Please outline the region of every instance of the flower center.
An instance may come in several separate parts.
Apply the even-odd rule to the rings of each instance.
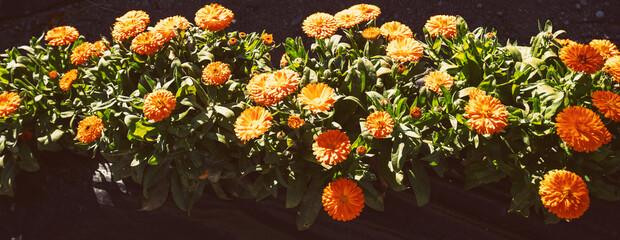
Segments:
[[[340,201],[343,203],[349,203],[349,199],[347,195],[343,194],[342,194],[340,198]]]
[[[157,99],[155,102],[156,107],[160,109],[165,107],[165,104],[161,99]]]
[[[584,55],[578,55],[579,63],[583,64],[587,63],[587,57]]]
[[[570,187],[565,187],[562,191],[562,195],[564,199],[571,198],[573,196]]]

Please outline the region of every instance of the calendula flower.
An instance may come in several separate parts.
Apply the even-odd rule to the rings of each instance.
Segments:
[[[104,128],[102,120],[97,116],[92,115],[86,118],[81,121],[78,126],[77,134],[77,138],[80,142],[85,143],[90,143],[100,137]]]
[[[507,119],[508,113],[504,105],[497,99],[491,96],[484,96],[480,96],[470,99],[468,104],[465,108],[466,114],[462,115],[468,119],[467,122],[470,128],[477,131],[480,134],[492,134],[497,133],[503,130],[503,128],[507,126]]]
[[[420,43],[416,40],[412,38],[400,38],[389,43],[386,49],[388,56],[395,61],[406,62],[406,61],[417,62],[422,57],[424,49]]]
[[[368,4],[358,4],[348,8],[351,10],[356,10],[361,12],[362,14],[362,21],[369,21],[377,18],[380,14],[381,13],[380,8],[374,5]]]
[[[290,61],[290,59],[286,53],[284,53],[281,58],[280,61],[280,65],[281,67],[285,67],[287,66],[289,61]]]
[[[230,38],[228,42],[229,47],[230,46],[233,46],[237,44],[238,40],[235,38]]]
[[[76,80],[78,76],[78,72],[77,69],[73,69],[63,75],[59,82],[59,84],[60,88],[64,91],[66,91],[71,87],[72,83]]]
[[[347,159],[348,154],[349,155],[351,146],[350,141],[346,134],[338,130],[329,130],[320,134],[312,145],[313,153],[316,157],[317,161],[329,165],[335,165]]]
[[[424,81],[426,88],[440,94],[443,92],[439,86],[441,85],[445,87],[446,89],[450,89],[454,82],[452,78],[447,72],[443,71],[435,71],[430,73],[425,76]]]
[[[261,35],[261,39],[262,39],[264,44],[269,45],[273,44],[273,38],[272,34],[267,34],[265,33]]]
[[[334,90],[326,84],[320,83],[314,83],[307,85],[301,89],[300,93],[297,99],[303,106],[304,104],[304,109],[311,111],[315,114],[322,111],[328,111],[333,105],[335,101],[334,96]]]
[[[356,153],[361,156],[361,155],[365,155],[367,151],[367,148],[366,147],[362,145],[363,146],[359,146],[356,150]]]
[[[557,128],[557,133],[565,143],[576,151],[585,152],[595,151],[604,144],[608,143],[611,139],[611,135],[598,116],[592,110],[582,107],[576,106],[572,106],[563,109],[563,111],[557,115],[555,127]]]
[[[486,96],[486,92],[482,90],[478,89],[475,89],[471,91],[468,96],[469,96],[470,99],[474,99],[481,96]]]
[[[150,19],[149,15],[145,12],[141,10],[133,10],[129,11],[122,16],[115,19],[119,22],[126,21],[131,19],[135,19],[141,21],[145,26],[149,24],[150,23]]]
[[[597,107],[600,113],[616,122],[620,122],[620,97],[619,95],[609,91],[596,91],[591,95],[594,107]]]
[[[554,40],[558,43],[563,47],[574,44],[575,44],[577,43],[569,39],[559,39],[555,38]]]
[[[362,12],[356,9],[346,9],[339,12],[334,15],[334,19],[336,20],[338,27],[345,28],[350,28],[364,21]]]
[[[103,56],[104,52],[108,50],[108,49],[106,45],[108,42],[104,40],[98,40],[100,41],[96,41],[93,45],[95,50],[95,55],[99,57]]]
[[[228,65],[218,61],[219,62],[213,62],[207,65],[204,69],[202,75],[202,80],[209,85],[219,85],[225,83],[229,78],[231,74],[231,71]]]
[[[181,30],[187,30],[189,26],[189,21],[185,17],[179,16],[172,16],[174,17],[169,17],[159,21],[155,26],[152,31],[161,34],[164,42],[169,42],[173,38],[177,36],[177,34],[175,31],[175,27]]]
[[[165,89],[158,89],[146,95],[144,99],[143,111],[147,119],[152,120],[156,122],[160,121],[169,116],[176,106],[176,99],[174,95],[169,91]]]
[[[26,141],[32,139],[33,135],[34,134],[30,131],[26,130],[25,131],[19,134],[18,138],[23,141]]]
[[[256,103],[260,105],[266,106],[270,106],[279,101],[278,99],[275,99],[267,94],[267,90],[265,86],[267,81],[275,81],[269,79],[274,77],[269,73],[262,73],[252,77],[249,82],[246,88],[247,88],[249,94],[251,99]]]
[[[77,65],[81,65],[85,63],[93,56],[97,54],[97,50],[94,45],[94,44],[88,42],[84,42],[78,46],[73,49],[70,58],[72,64]]]
[[[398,67],[398,72],[400,73],[404,72],[405,68],[406,70],[406,65],[402,63],[400,63]]]
[[[326,38],[330,37],[338,30],[338,26],[336,21],[332,15],[326,13],[318,12],[309,16],[303,21],[302,26],[303,31],[309,36],[315,38]]]
[[[434,15],[426,22],[425,26],[430,36],[435,37],[442,35],[447,38],[451,38],[456,36],[456,16],[446,15]]]
[[[244,32],[239,32],[238,35],[240,38],[245,38],[246,37],[246,33]]]
[[[164,44],[164,40],[160,34],[155,32],[143,32],[134,38],[132,41],[131,47],[134,52],[143,55],[150,55],[158,51],[160,47]]]
[[[370,27],[363,30],[362,35],[365,39],[375,39],[379,36],[381,32],[379,28],[375,27]]]
[[[54,79],[58,77],[58,75],[57,71],[53,70],[49,72],[48,75],[50,79]]]
[[[604,71],[610,74],[613,78],[613,80],[620,83],[620,56],[615,56],[610,58],[605,62],[605,64]]]
[[[137,18],[130,18],[115,22],[113,26],[112,37],[116,40],[120,42],[135,36],[145,31],[147,26],[147,25],[144,21]]]
[[[212,31],[220,31],[224,29],[230,25],[234,18],[234,15],[232,11],[218,4],[211,4],[205,6],[196,12],[195,17],[196,25],[205,30]]]
[[[418,107],[412,107],[410,110],[410,115],[415,118],[419,118],[421,115],[421,109]]]
[[[544,176],[544,180],[541,181],[538,192],[541,197],[541,200],[543,204],[550,212],[555,214],[560,218],[568,220],[578,218],[588,209],[590,201],[587,186],[583,179],[578,175],[572,172],[564,170],[551,170]]]
[[[604,60],[602,56],[597,49],[592,47],[588,45],[578,44],[572,44],[561,48],[559,56],[563,63],[572,70],[578,72],[584,72],[588,74],[594,73],[602,69],[604,65]]]
[[[68,26],[60,26],[52,29],[47,32],[45,38],[49,45],[58,46],[66,45],[71,43],[78,39],[79,35],[79,33],[74,27]]]
[[[612,43],[608,40],[595,39],[590,42],[589,45],[590,46],[596,49],[597,49],[604,59],[606,59],[610,58],[614,56],[620,55],[620,52],[615,44]]]
[[[264,108],[259,106],[255,106],[244,110],[237,119],[234,126],[234,130],[237,137],[241,140],[245,142],[257,138],[267,131],[270,127],[272,123],[273,118],[269,112]]]
[[[403,38],[413,38],[413,33],[409,27],[401,23],[396,21],[391,21],[393,22],[388,22],[383,24],[380,29],[381,35],[385,37],[390,41],[392,41]]]
[[[3,92],[0,96],[0,118],[4,118],[6,116],[15,112],[19,106],[21,100],[20,96],[16,93],[10,92]]]
[[[288,126],[293,129],[297,129],[304,125],[305,123],[305,121],[298,116],[294,115],[291,115],[288,119]]]
[[[278,102],[284,98],[297,90],[297,86],[300,82],[300,78],[298,74],[294,71],[289,69],[282,69],[277,71],[272,74],[273,78],[267,78],[265,85],[266,92],[271,98],[276,99],[276,102]]]
[[[344,178],[340,178],[330,183],[324,190],[322,197],[322,201],[325,211],[334,219],[340,221],[349,221],[359,216],[364,206],[364,202],[365,200],[361,188],[358,187],[356,183],[351,180]]]
[[[366,122],[366,127],[371,134],[376,138],[380,139],[385,137],[392,133],[394,125],[392,118],[387,112],[383,111],[379,111],[371,114],[367,117]]]

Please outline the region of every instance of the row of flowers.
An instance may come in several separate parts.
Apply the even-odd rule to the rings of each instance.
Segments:
[[[67,149],[84,154],[100,154],[110,162],[115,180],[130,177],[144,187],[143,210],[157,209],[170,195],[181,209],[189,211],[209,185],[220,198],[240,197],[260,199],[286,191],[286,207],[298,207],[298,229],[309,228],[322,206],[336,220],[347,221],[358,217],[365,206],[382,211],[385,192],[412,189],[419,206],[427,204],[431,190],[427,171],[432,169],[437,175],[463,179],[467,189],[508,177],[512,183],[511,210],[527,216],[532,209],[548,208],[547,221],[579,218],[588,208],[590,195],[613,201],[620,199],[620,154],[617,141],[620,101],[616,86],[620,75],[620,51],[608,40],[594,40],[587,45],[556,37],[563,31],[554,32],[548,22],[528,47],[497,43],[496,33],[480,28],[470,31],[462,17],[441,15],[431,17],[424,26],[424,42],[417,40],[409,27],[395,20],[378,26],[379,7],[361,3],[332,15],[323,12],[310,15],[302,22],[302,30],[315,41],[307,52],[301,37],[286,39],[279,69],[273,68],[269,52],[277,46],[269,33],[226,32],[235,14],[219,4],[210,4],[197,11],[194,25],[182,16],[166,17],[150,28],[150,16],[142,11],[130,11],[115,20],[111,41],[86,42],[72,26],[55,27],[28,45],[8,50],[0,64],[1,93],[0,98],[0,193],[11,195],[15,177],[20,170],[37,171],[36,156],[43,150],[54,151]],[[340,29],[347,40],[336,34]]]

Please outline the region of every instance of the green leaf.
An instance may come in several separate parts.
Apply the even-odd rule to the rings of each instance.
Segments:
[[[286,201],[286,205],[285,203],[286,208],[292,208],[298,206],[302,200],[306,191],[308,187],[308,183],[310,179],[308,176],[301,174],[296,174],[293,179],[291,175],[288,182],[289,186],[287,189]]]
[[[219,114],[227,118],[232,120],[235,119],[235,115],[233,111],[228,108],[221,106],[217,105],[215,106],[214,107],[215,111]]]
[[[170,171],[166,171],[157,183],[147,190],[143,198],[141,211],[149,211],[154,210],[158,208],[164,204],[167,198],[170,191],[170,184],[171,186],[169,175]]]
[[[406,172],[409,178],[410,183],[415,195],[418,206],[423,206],[427,204],[430,198],[430,184],[427,173],[426,173],[425,169],[421,166],[421,162],[413,160],[415,161],[411,161],[412,165],[411,170],[407,170]]]
[[[22,142],[19,145],[19,151],[18,153],[19,159],[18,163],[21,168],[27,171],[32,172],[39,170],[40,167],[32,152],[30,148],[26,143]]]
[[[312,178],[309,188],[303,198],[297,213],[296,221],[298,230],[304,230],[309,228],[313,224],[317,217],[322,205],[322,200],[323,184],[325,180],[324,176],[316,176]]]

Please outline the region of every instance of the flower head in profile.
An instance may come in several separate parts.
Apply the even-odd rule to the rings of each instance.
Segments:
[[[312,146],[313,153],[316,157],[317,161],[329,165],[335,165],[347,159],[348,156],[351,150],[351,146],[350,141],[347,135],[339,130],[329,130],[325,132],[322,132],[316,139]]]
[[[340,221],[349,221],[359,216],[363,209],[365,199],[361,189],[357,185],[356,183],[349,179],[344,178],[340,178],[330,183],[324,190],[322,197],[322,201],[325,211],[334,219]]]
[[[353,6],[352,6],[348,9],[351,10],[355,10],[361,12],[362,16],[362,21],[369,21],[375,19],[380,15],[381,11],[379,7],[375,5],[369,4],[358,4]]]
[[[74,81],[76,80],[78,76],[78,72],[77,69],[72,69],[64,74],[60,80],[59,83],[60,88],[64,91],[70,90],[69,89]]]
[[[588,45],[596,49],[597,49],[604,59],[606,59],[611,58],[611,57],[620,55],[620,51],[618,50],[617,46],[608,40],[594,39]]]
[[[96,49],[94,44],[88,42],[84,42],[78,46],[73,49],[71,54],[70,57],[71,63],[75,65],[81,65],[87,62],[91,57],[96,55],[97,53],[97,49]]]
[[[152,120],[156,122],[160,121],[169,116],[176,106],[176,99],[174,95],[169,91],[165,89],[158,89],[146,95],[144,100],[143,111],[147,119]]]
[[[274,35],[265,33],[261,35],[261,39],[262,39],[264,44],[269,45],[273,44],[274,40],[273,41],[273,36]]]
[[[78,126],[77,134],[77,138],[80,142],[85,143],[90,143],[100,137],[104,128],[102,120],[97,116],[92,115],[86,118],[81,121]]]
[[[134,52],[141,55],[150,55],[158,51],[163,44],[164,44],[164,40],[160,34],[155,32],[149,32],[145,32],[141,33],[132,40],[131,47]]]
[[[374,27],[370,27],[363,30],[362,35],[365,39],[376,39],[380,34],[381,33],[380,28]]]
[[[470,95],[468,95],[470,99],[474,99],[481,96],[486,96],[486,92],[482,90],[478,89],[474,89],[468,94]]]
[[[339,12],[334,15],[334,19],[336,20],[338,27],[343,28],[350,28],[364,21],[363,17],[362,12],[356,9],[346,9]]]
[[[79,35],[79,33],[74,27],[68,26],[60,26],[52,29],[47,32],[45,38],[49,45],[58,46],[67,45],[73,42],[78,39]]]
[[[443,71],[435,71],[428,74],[424,77],[424,81],[426,88],[437,93],[441,94],[442,92],[440,85],[444,86],[446,89],[450,89],[454,82],[452,78],[447,72]]]
[[[175,30],[176,27],[180,30],[187,30],[189,26],[189,21],[185,17],[179,16],[172,16],[159,21],[155,26],[152,31],[158,33],[162,36],[164,42],[169,42],[173,38],[177,36],[177,32]]]
[[[474,98],[470,98],[468,105],[463,109],[467,112],[462,116],[468,118],[467,122],[471,130],[475,130],[480,134],[492,134],[497,133],[503,130],[503,128],[507,126],[507,119],[508,113],[505,106],[497,99],[491,96],[485,96],[479,96]]]
[[[10,92],[3,92],[0,96],[0,118],[4,118],[6,116],[15,112],[19,106],[21,100],[20,96],[16,93]]]
[[[147,27],[147,23],[144,21],[137,18],[128,18],[121,21],[115,22],[113,26],[112,34],[111,34],[114,39],[120,42],[135,36],[145,31]]]
[[[196,12],[195,17],[195,21],[197,26],[205,30],[212,31],[220,31],[224,29],[230,25],[234,18],[234,15],[232,11],[218,4],[211,4],[205,6]]]
[[[269,112],[264,108],[259,106],[255,106],[244,110],[237,119],[234,125],[234,130],[237,137],[242,141],[247,141],[252,140],[257,138],[266,132],[270,127],[272,123],[273,118]]]
[[[559,44],[560,44],[561,47],[564,47],[570,45],[575,44],[577,43],[569,39],[561,39],[555,38],[554,40]]]
[[[202,74],[202,80],[209,85],[219,85],[225,83],[229,78],[231,74],[231,71],[228,65],[218,61],[219,62],[212,62],[205,67]]]
[[[406,61],[415,62],[419,61],[423,54],[424,49],[420,43],[416,40],[412,38],[401,38],[390,42],[386,48],[387,54],[391,59],[395,61],[406,62]]]
[[[290,59],[286,53],[284,53],[281,58],[280,61],[280,65],[281,67],[285,67],[288,66],[288,61],[289,63]]]
[[[268,81],[272,81],[273,75],[269,73],[262,73],[252,77],[246,87],[249,94],[250,99],[251,99],[256,103],[263,106],[269,106],[274,104],[278,102],[279,100],[272,97],[268,95],[268,91],[265,86]]]
[[[540,184],[538,192],[541,197],[541,201],[546,208],[560,218],[568,220],[578,218],[588,209],[590,201],[587,186],[583,179],[578,175],[572,172],[564,170],[551,170],[546,174]]]
[[[304,104],[304,109],[311,111],[315,114],[322,111],[326,111],[330,110],[333,105],[335,101],[335,94],[333,89],[327,85],[323,83],[315,83],[307,85],[301,89],[300,93],[297,99],[303,106]]]
[[[335,19],[332,15],[326,13],[318,12],[309,16],[303,21],[302,26],[303,31],[310,37],[317,38],[327,38],[332,36],[338,29],[338,25]]]
[[[606,117],[616,122],[620,122],[620,95],[614,93],[609,91],[596,91],[591,95],[594,106],[598,108],[598,111]]]
[[[125,21],[132,19],[135,19],[142,22],[145,26],[149,24],[150,23],[150,19],[149,15],[145,12],[141,10],[131,10],[124,14],[123,16],[116,18],[116,21],[120,22]]]
[[[576,106],[572,106],[562,109],[564,110],[555,117],[556,123],[555,125],[557,133],[565,143],[576,151],[585,152],[595,151],[604,144],[608,143],[611,139],[611,135],[600,119],[598,115],[591,110],[583,107]]]
[[[371,114],[367,117],[366,122],[366,127],[371,134],[376,138],[380,139],[385,137],[392,133],[394,125],[392,117],[388,113],[384,111],[379,111]]]
[[[110,44],[106,41],[104,40],[100,40],[98,41],[97,41],[93,44],[96,51],[95,50],[95,55],[99,57],[103,56],[104,52],[108,50],[108,47],[105,45]]]
[[[572,44],[564,47],[560,50],[559,56],[563,63],[572,70],[576,72],[584,72],[588,74],[594,73],[602,69],[604,65],[604,61],[603,57],[596,48],[592,47],[588,45],[578,44]]]
[[[615,56],[610,58],[605,62],[605,64],[604,71],[608,73],[612,76],[614,81],[620,83],[620,56]]]
[[[305,121],[298,116],[296,115],[290,115],[288,119],[288,126],[293,129],[297,129],[304,125],[305,123]]]
[[[393,22],[388,22],[383,24],[380,28],[381,35],[385,37],[390,41],[392,41],[403,38],[413,38],[413,33],[409,27],[401,23],[396,21],[391,21]]]
[[[421,114],[421,109],[418,107],[412,107],[410,110],[410,115],[414,118],[420,118]]]
[[[58,77],[58,72],[55,70],[53,70],[49,72],[48,75],[50,79],[54,79]]]
[[[456,16],[446,15],[434,15],[426,22],[425,26],[430,36],[435,37],[441,35],[447,38],[451,38],[456,36]]]

